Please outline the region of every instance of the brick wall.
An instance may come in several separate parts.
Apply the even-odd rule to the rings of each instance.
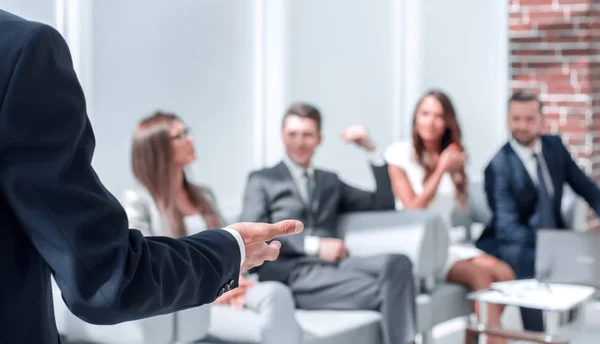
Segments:
[[[511,76],[510,90],[527,89],[537,92],[545,105],[545,131],[549,133],[560,134],[579,165],[596,180],[600,182],[600,0],[509,0],[509,25]],[[600,221],[590,212],[589,220],[591,228],[600,229]]]

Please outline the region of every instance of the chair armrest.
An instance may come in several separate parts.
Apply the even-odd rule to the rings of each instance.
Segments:
[[[168,314],[111,325],[101,325],[89,324],[75,316],[67,307],[62,298],[60,290],[52,277],[52,286],[56,323],[60,334],[65,337],[71,342],[84,342],[122,344],[166,344],[172,342],[174,334],[174,314]]]
[[[67,336],[67,325],[70,317],[75,317],[70,311],[64,302],[61,295],[61,291],[55,281],[54,277],[52,275],[51,280],[52,290],[54,307],[55,319],[56,326],[59,334]]]
[[[492,212],[489,206],[483,182],[471,182],[469,185],[469,213],[471,222],[468,233],[470,241],[477,241],[481,235],[485,227],[490,221],[492,218]]]
[[[175,324],[174,329],[176,342],[187,343],[192,343],[205,338],[208,332],[210,320],[210,305],[203,305],[203,306],[191,308],[174,313],[175,319]]]
[[[469,210],[470,220],[475,223],[486,224],[490,221],[492,217],[492,213],[488,203],[486,192],[484,186],[482,182],[473,182],[469,184]]]
[[[350,213],[340,218],[338,225],[338,232],[345,242],[353,256],[366,256],[395,253],[406,255],[413,264],[413,274],[420,279],[429,279],[435,276],[436,271],[443,268],[447,257],[449,243],[448,234],[444,227],[443,220],[435,213],[425,210],[403,210],[396,211],[360,212]]]
[[[563,191],[563,196],[561,202],[561,214],[565,222],[565,226],[570,229],[578,231],[584,231],[588,227],[587,222],[587,215],[588,207],[587,203],[572,190],[569,186],[565,185]]]

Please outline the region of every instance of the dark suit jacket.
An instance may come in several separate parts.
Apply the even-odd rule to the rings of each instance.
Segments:
[[[493,214],[492,219],[485,229],[477,243],[479,248],[504,260],[512,266],[518,278],[531,278],[534,274],[534,269],[537,222],[537,190],[519,157],[508,142],[494,157],[485,170],[485,187],[489,204]],[[564,223],[561,217],[561,203],[564,183],[568,183],[574,191],[585,199],[596,212],[600,214],[600,192],[595,183],[580,170],[558,136],[541,136],[541,142],[543,155],[548,167],[554,189],[553,206],[556,222],[560,228],[564,228]]]
[[[178,240],[167,238],[145,238],[138,230],[129,230],[126,214],[120,204],[102,185],[91,166],[95,140],[86,112],[84,96],[75,75],[67,45],[58,32],[48,26],[24,20],[0,10],[0,277],[0,343],[59,343],[59,337],[55,325],[50,278],[53,273],[67,305],[74,314],[91,323],[110,324],[174,311],[212,302],[221,290],[236,283],[239,273],[239,249],[235,238],[225,231],[207,231],[195,236]]]
[[[319,261],[318,257],[307,256],[304,250],[304,239],[305,235],[334,238],[338,236],[335,230],[339,215],[345,212],[371,210],[390,210],[395,208],[395,202],[388,173],[388,166],[372,166],[376,184],[376,192],[364,191],[348,185],[339,179],[335,173],[317,169],[314,173],[315,185],[312,208],[312,222],[309,215],[309,210],[300,196],[293,178],[285,164],[282,162],[275,166],[251,173],[248,179],[244,199],[241,221],[276,222],[286,219],[294,219],[302,221],[306,226],[304,231],[297,235],[278,238],[282,244],[279,260],[272,262],[267,262],[259,270],[261,280],[273,280],[286,282],[292,268],[297,264],[304,262]]]

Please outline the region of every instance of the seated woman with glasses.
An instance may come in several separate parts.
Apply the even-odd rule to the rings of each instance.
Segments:
[[[205,230],[224,227],[224,222],[217,206],[216,200],[209,188],[191,183],[186,176],[184,169],[196,159],[192,136],[180,118],[173,114],[158,112],[142,120],[135,130],[132,151],[132,166],[134,175],[139,185],[133,189],[126,191],[123,198],[123,204],[128,216],[130,228],[142,231],[145,235],[156,236],[182,237]],[[291,293],[287,287],[277,282],[268,282],[256,283],[240,276],[239,287],[225,294],[216,300],[211,310],[211,319],[208,336],[222,342],[244,342],[250,340],[258,340],[262,343],[300,343],[300,329],[294,318],[295,305]],[[249,318],[258,320],[255,326],[243,326]]]

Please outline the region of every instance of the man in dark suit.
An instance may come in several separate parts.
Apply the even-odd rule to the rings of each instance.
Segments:
[[[193,236],[177,239],[144,237],[138,230],[129,230],[126,214],[116,199],[103,187],[91,166],[95,140],[86,112],[84,96],[73,69],[69,49],[60,34],[50,27],[25,20],[0,10],[0,253],[0,270],[2,290],[0,294],[0,343],[60,344],[55,324],[50,277],[53,273],[67,305],[74,314],[91,323],[110,324],[171,312],[212,302],[223,293],[237,286],[239,272],[277,257],[279,243],[268,245],[264,242],[284,233],[290,234],[300,232],[303,225],[297,221],[286,221],[276,225],[256,224],[235,224],[223,230],[206,231]]]
[[[365,309],[380,310],[384,316],[383,332],[386,343],[406,343],[413,340],[415,333],[415,297],[411,263],[407,257],[400,255],[389,255],[366,258],[351,257],[344,243],[334,232],[339,215],[345,212],[373,210],[393,210],[395,205],[386,165],[363,126],[357,126],[347,129],[342,135],[347,142],[354,142],[369,152],[376,184],[376,192],[361,190],[342,182],[335,173],[313,168],[311,158],[321,141],[321,115],[315,107],[307,104],[295,104],[290,107],[283,119],[282,138],[286,151],[283,161],[276,166],[251,173],[247,183],[241,221],[276,221],[282,218],[292,218],[303,221],[307,227],[306,235],[298,235],[282,238],[281,257],[276,263],[264,265],[259,271],[260,279],[280,281],[290,286],[298,306],[305,309]]]
[[[558,136],[541,135],[543,118],[542,111],[542,104],[534,95],[519,90],[509,99],[508,125],[513,137],[493,158],[485,170],[485,187],[489,204],[493,214],[491,221],[476,244],[479,248],[502,259],[510,265],[519,279],[534,278],[536,235],[537,229],[564,229],[565,225],[561,216],[561,203],[564,183],[568,183],[575,192],[584,198],[595,211],[600,214],[600,191],[594,182],[580,170]],[[528,330],[543,331],[542,313],[525,310],[522,314],[524,325]]]

